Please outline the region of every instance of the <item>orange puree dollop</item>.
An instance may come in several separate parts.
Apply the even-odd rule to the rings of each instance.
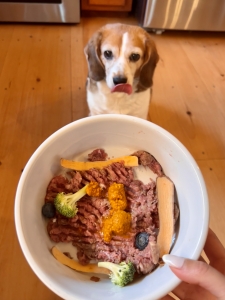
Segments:
[[[108,197],[111,207],[110,213],[108,217],[103,220],[102,233],[103,231],[103,238],[105,242],[110,242],[111,239],[113,235],[120,235],[120,236],[125,234],[130,230],[131,224],[131,214],[123,210],[127,207],[127,202],[125,194],[124,185],[122,184],[113,183],[109,188],[108,191]]]
[[[104,219],[103,224],[102,230],[103,234],[103,238],[105,242],[110,242],[111,239],[113,235],[120,235],[120,236],[125,234],[129,231],[131,224],[131,217],[130,213],[128,213],[122,210],[115,210],[117,211],[113,211],[110,217]]]
[[[127,204],[127,202],[125,194],[124,185],[122,184],[116,183],[112,183],[114,184],[111,184],[108,190],[108,198],[112,209],[115,210],[123,210],[126,208]]]
[[[104,196],[103,195],[103,191],[99,183],[97,182],[90,182],[87,187],[86,191],[89,196],[98,197]]]

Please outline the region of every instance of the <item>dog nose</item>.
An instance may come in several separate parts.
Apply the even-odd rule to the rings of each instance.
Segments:
[[[128,83],[127,82],[127,78],[126,77],[116,76],[118,77],[113,77],[113,81],[115,85],[122,84]]]

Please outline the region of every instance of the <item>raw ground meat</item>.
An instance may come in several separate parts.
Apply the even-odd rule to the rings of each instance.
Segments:
[[[157,205],[156,189],[156,185],[154,181],[144,184],[140,181],[134,179],[133,169],[129,167],[125,167],[123,162],[117,162],[103,169],[92,169],[80,172],[76,171],[70,171],[65,176],[61,175],[54,177],[49,184],[46,193],[45,202],[53,201],[58,192],[73,193],[77,191],[90,181],[96,181],[108,188],[111,183],[115,182],[124,184],[128,204],[126,210],[131,213],[132,219],[132,224],[130,232],[126,237],[114,236],[109,243],[105,242],[101,233],[102,217],[109,213],[110,206],[107,198],[100,198],[85,196],[77,202],[78,212],[74,218],[67,218],[57,213],[55,217],[49,220],[47,226],[47,230],[50,237],[54,242],[71,242],[77,249],[77,258],[81,264],[87,264],[93,259],[100,261],[108,261],[118,263],[122,261],[131,262],[135,265],[136,269],[139,274],[146,274],[152,271],[158,265],[159,253],[156,241],[159,224]],[[163,174],[162,168],[156,160],[149,153],[142,151],[138,151],[132,155],[138,155],[140,164],[147,166],[160,176]],[[149,235],[149,242],[146,248],[141,251],[134,247],[134,243],[136,234],[142,232],[147,232]],[[88,155],[88,159],[96,160],[96,155],[106,160],[107,154],[100,149],[97,149]]]
[[[145,151],[141,150],[140,150],[136,152],[131,155],[137,156],[139,160],[139,164],[150,168],[153,172],[159,176],[165,175],[164,174],[163,170],[161,166],[155,158],[149,153]]]
[[[94,161],[105,161],[108,156],[106,152],[105,153],[104,149],[97,149],[93,151],[89,154],[88,155],[88,160],[93,162]]]

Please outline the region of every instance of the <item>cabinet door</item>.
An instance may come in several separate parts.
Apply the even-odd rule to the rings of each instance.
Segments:
[[[82,10],[101,11],[131,11],[132,5],[132,0],[82,0],[81,3],[81,8]]]

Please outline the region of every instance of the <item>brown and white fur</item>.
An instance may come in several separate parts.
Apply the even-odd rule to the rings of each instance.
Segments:
[[[136,116],[145,119],[147,118],[151,95],[151,89],[153,82],[153,74],[159,58],[155,45],[147,32],[140,27],[122,24],[108,24],[97,31],[91,38],[85,48],[85,54],[87,59],[88,65],[87,94],[87,100],[91,116],[92,115],[115,113]]]

